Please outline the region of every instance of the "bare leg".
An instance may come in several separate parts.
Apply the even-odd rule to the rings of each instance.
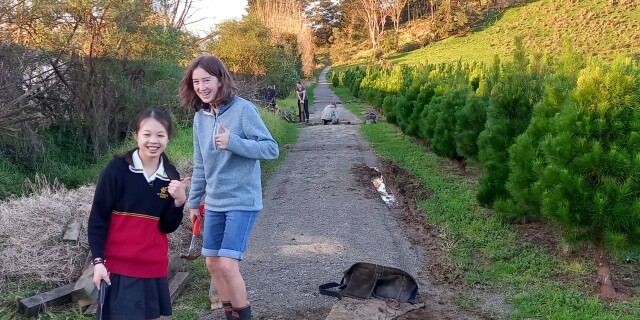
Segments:
[[[206,265],[216,289],[217,290],[221,301],[230,301],[230,297],[228,292],[229,290],[225,280],[222,274],[221,268],[220,257],[206,257]]]
[[[219,265],[222,277],[226,285],[226,296],[231,302],[234,308],[241,308],[248,305],[246,286],[239,269],[239,260],[225,257],[220,257]]]

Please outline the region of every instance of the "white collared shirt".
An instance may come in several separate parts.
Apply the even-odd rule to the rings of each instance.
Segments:
[[[139,155],[139,150],[136,150],[132,155],[133,165],[130,165],[129,168],[132,172],[137,173],[142,173],[148,183],[152,182],[157,178],[166,181],[170,181],[169,177],[166,174],[164,169],[163,160],[161,156],[158,168],[156,172],[150,176],[148,176],[144,169],[142,161]]]

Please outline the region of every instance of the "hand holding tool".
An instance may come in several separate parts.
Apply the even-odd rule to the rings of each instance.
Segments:
[[[201,223],[200,218],[201,220],[204,216],[204,204],[201,204],[199,208],[200,213],[200,217],[199,217],[195,219],[192,233],[192,237],[189,249],[187,254],[182,254],[181,257],[182,258],[189,260],[194,260],[198,258],[201,254],[199,250],[196,252],[194,252],[194,248],[197,241],[197,237],[198,235]]]

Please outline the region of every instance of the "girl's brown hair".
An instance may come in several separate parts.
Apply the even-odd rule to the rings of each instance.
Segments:
[[[203,107],[203,103],[196,93],[193,84],[192,74],[195,69],[201,68],[211,75],[215,76],[221,84],[217,92],[216,96],[211,103],[212,106],[220,106],[228,103],[237,92],[237,87],[229,72],[221,60],[214,56],[208,55],[197,57],[192,61],[186,69],[180,85],[180,96],[181,104],[186,107],[192,108],[197,112]]]

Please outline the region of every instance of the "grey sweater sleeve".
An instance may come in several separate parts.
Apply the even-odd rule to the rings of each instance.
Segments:
[[[240,156],[252,159],[265,160],[276,159],[279,154],[278,144],[273,138],[261,118],[256,107],[252,105],[244,107],[242,115],[242,130],[247,138],[244,139],[236,134],[231,134],[228,142],[227,150],[232,152]]]
[[[191,181],[190,189],[187,202],[187,208],[198,208],[202,197],[206,189],[206,184],[203,159],[198,137],[197,114],[194,116],[193,135],[193,151],[194,155],[193,158],[194,166]]]

